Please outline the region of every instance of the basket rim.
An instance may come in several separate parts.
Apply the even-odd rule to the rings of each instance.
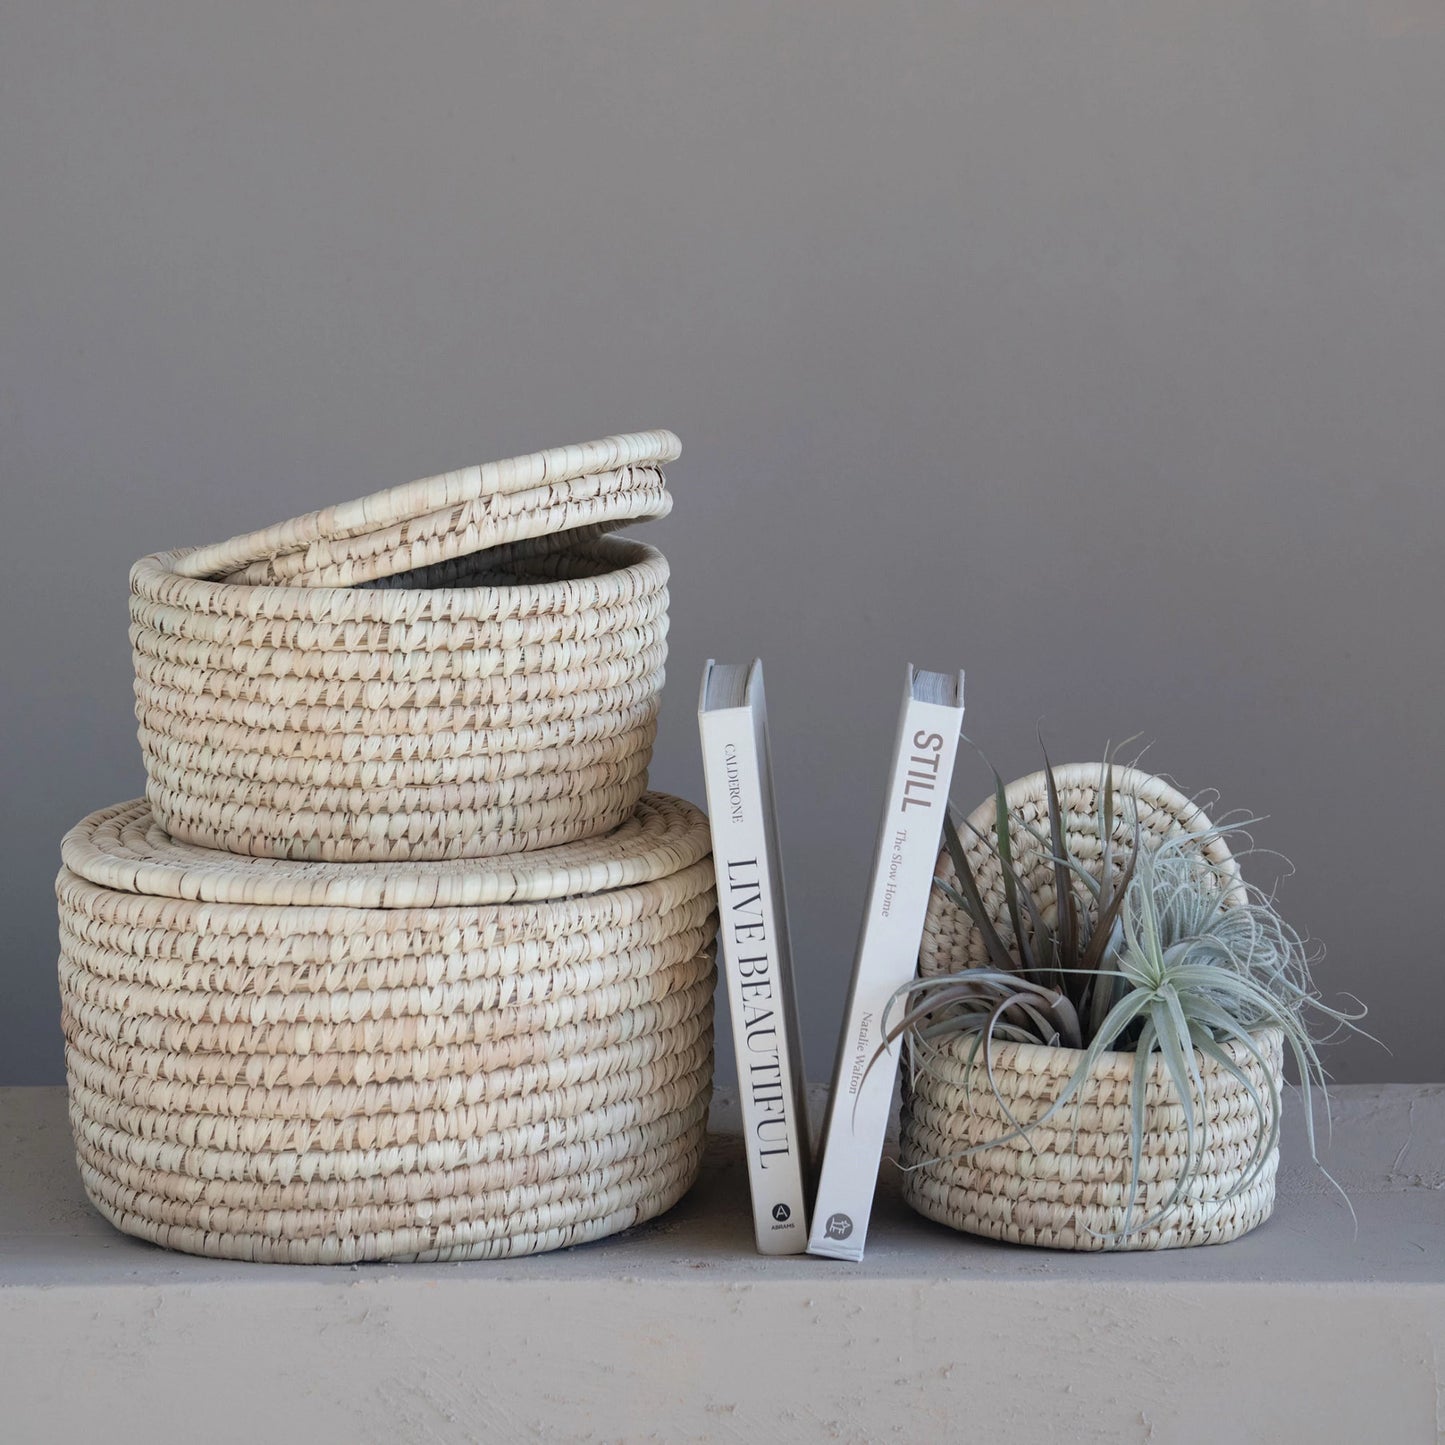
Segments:
[[[146,799],[135,799],[89,814],[66,833],[60,846],[64,867],[85,881],[117,892],[206,903],[278,904],[290,907],[333,906],[387,910],[542,902],[615,891],[675,876],[708,856],[711,844],[706,817],[692,804],[664,793],[648,792],[619,827],[595,837],[544,849],[478,858],[411,862],[363,861],[327,862],[237,855],[174,840],[162,832]]]
[[[333,622],[389,622],[422,620],[422,614],[465,619],[495,615],[480,602],[506,600],[508,616],[529,611],[553,611],[571,595],[590,590],[588,610],[595,610],[642,591],[655,590],[669,579],[665,556],[649,543],[608,534],[595,537],[560,554],[570,559],[590,558],[611,564],[605,571],[586,577],[513,584],[438,588],[385,588],[234,583],[190,576],[177,567],[200,548],[181,548],[149,554],[133,563],[129,576],[131,595],[208,615],[253,619],[302,618]]]
[[[1035,1074],[1065,1078],[1071,1075],[1088,1050],[1061,1045],[1001,1040],[992,1045],[992,1065],[995,1072],[1006,1071],[1017,1074]],[[1100,1053],[1084,1083],[1094,1080],[1122,1061],[1136,1059],[1135,1050],[1107,1050]],[[953,1062],[963,1065],[964,1046],[973,1039],[972,1033],[956,1035],[932,1046],[935,1052],[948,1055]],[[1284,1042],[1283,1031],[1276,1025],[1267,1024],[1243,1030],[1267,1049]],[[1219,1042],[1236,1063],[1243,1063],[1250,1057],[1236,1039],[1224,1039]],[[1151,1056],[1149,1082],[1159,1082],[1166,1066],[1157,1049]],[[1199,1055],[1201,1072],[1214,1073],[1221,1067],[1215,1060]],[[981,1048],[974,1064],[986,1081]],[[914,1077],[926,1077],[928,1072],[920,1067]]]

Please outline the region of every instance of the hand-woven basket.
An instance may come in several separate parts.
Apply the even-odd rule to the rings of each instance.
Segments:
[[[467,1259],[531,1253],[602,1237],[663,1212],[687,1190],[699,1169],[711,1084],[715,898],[706,819],[688,804],[653,793],[608,837],[481,864],[305,864],[227,856],[169,839],[141,801],[94,814],[66,835],[57,887],[61,930],[60,976],[72,1123],[84,1186],[97,1208],[122,1230],[189,1253],[311,1264],[384,1259]]]
[[[1152,1062],[1146,1097],[1141,1187],[1129,1210],[1132,1053],[1105,1053],[1077,1096],[1055,1118],[1026,1135],[982,1148],[1012,1131],[1008,1113],[1022,1125],[1038,1119],[1056,1099],[1083,1056],[1073,1049],[1007,1042],[993,1046],[991,1084],[980,1060],[967,1068],[970,1039],[960,1037],[938,1045],[923,1068],[906,1069],[901,1144],[905,1199],[922,1215],[967,1232],[1020,1243],[1075,1250],[1154,1249],[1228,1241],[1266,1220],[1273,1208],[1277,1148],[1246,1190],[1232,1193],[1248,1171],[1258,1141],[1267,1128],[1245,1088],[1209,1058],[1196,1057],[1206,1093],[1197,1110],[1207,1132],[1206,1152],[1185,1198],[1162,1219],[1154,1220],[1186,1166],[1184,1112],[1161,1059]],[[1114,768],[1113,785],[1119,798],[1133,800],[1133,813],[1117,822],[1116,850],[1130,847],[1134,813],[1146,846],[1180,833],[1207,835],[1211,823],[1200,808],[1162,780],[1131,769]],[[1047,836],[1047,786],[1042,771],[1011,784],[1006,791],[1013,856],[1020,877],[1042,903],[1045,922],[1053,922],[1052,863],[1038,835]],[[920,957],[923,977],[987,964],[985,945],[968,916],[936,888],[931,896]],[[1098,796],[1104,773],[1097,763],[1055,768],[1071,853],[1087,864],[1101,861]],[[993,798],[976,809],[961,834],[986,907],[1006,943],[1012,942],[999,860],[980,838],[994,828]],[[1215,835],[1200,845],[1227,881],[1240,875],[1224,841]],[[1282,1070],[1282,1036],[1267,1029],[1257,1039],[1276,1079]],[[1253,1085],[1267,1098],[1264,1074],[1235,1045],[1228,1048]],[[939,856],[938,875],[951,884],[956,875],[946,851]]]
[[[131,610],[137,719],[154,816],[173,837],[202,846],[261,857],[347,861],[436,860],[497,855],[586,839],[620,825],[646,788],[666,653],[667,564],[655,548],[596,536],[586,541],[521,543],[361,587],[243,585],[183,576],[186,552],[147,557],[131,570]]]
[[[131,571],[131,609],[137,713],[152,808],[175,838],[250,856],[337,861],[415,861],[490,856],[587,839],[621,824],[645,790],[666,652],[667,567],[659,552],[604,536],[629,520],[665,515],[671,506],[661,466],[681,449],[671,432],[651,430],[429,477],[216,544],[145,558]]]

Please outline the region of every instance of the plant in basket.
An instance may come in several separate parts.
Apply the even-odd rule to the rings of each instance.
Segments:
[[[902,1151],[905,1198],[921,1213],[962,1230],[1020,1242],[1076,1249],[1141,1249],[1218,1242],[1236,1237],[1266,1219],[1273,1205],[1286,1051],[1297,1068],[1312,1153],[1314,1097],[1325,1093],[1314,1025],[1334,1031],[1362,1017],[1324,1004],[1312,983],[1308,947],[1265,894],[1244,879],[1230,844],[1242,825],[1220,826],[1163,780],[1111,762],[1055,768],[1005,786],[960,824],[948,821],[920,957],[920,976],[894,996],[886,1038],[907,1040]]]

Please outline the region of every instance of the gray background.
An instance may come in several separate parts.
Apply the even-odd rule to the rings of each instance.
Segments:
[[[904,661],[969,670],[969,731],[1009,777],[1035,767],[1038,721],[1057,759],[1096,757],[1106,739],[1144,733],[1157,769],[1270,817],[1257,836],[1294,859],[1284,910],[1330,946],[1320,982],[1362,994],[1393,1054],[1356,1040],[1330,1054],[1341,1080],[1440,1078],[1441,580],[1445,496],[1445,11],[1425,0],[1067,0],[954,0],[932,5],[704,3],[396,5],[33,0],[0,9],[0,484],[4,484],[3,707],[6,795],[0,1079],[60,1079],[52,886],[60,833],[81,814],[142,790],[130,708],[124,577],[139,553],[227,534],[416,475],[617,430],[665,424],[684,437],[673,517],[649,531],[674,564],[671,680],[654,784],[700,797],[692,705],[703,658],[766,656],[810,1073],[829,1072]],[[987,770],[966,752],[954,794],[970,806],[987,790]]]

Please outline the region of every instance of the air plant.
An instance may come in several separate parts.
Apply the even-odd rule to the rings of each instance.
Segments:
[[[1129,1194],[1121,1237],[1159,1223],[1188,1192],[1209,1146],[1200,1059],[1209,1059],[1242,1087],[1260,1121],[1252,1155],[1227,1199],[1250,1188],[1270,1159],[1279,1135],[1281,1082],[1265,1057],[1260,1031],[1278,1029],[1298,1068],[1311,1153],[1318,1164],[1313,1118],[1314,1091],[1329,1103],[1311,1024],[1319,1016],[1337,1028],[1353,1027],[1362,1014],[1325,1005],[1312,984],[1306,943],[1277,913],[1273,900],[1209,856],[1208,844],[1244,825],[1176,836],[1152,846],[1143,842],[1133,799],[1116,797],[1111,766],[1101,768],[1098,829],[1102,852],[1093,870],[1072,854],[1053,770],[1046,760],[1048,832],[1025,827],[1048,859],[1051,886],[1037,898],[1015,865],[1005,790],[997,779],[994,830],[979,836],[1000,867],[1005,919],[991,917],[955,821],[945,820],[944,837],[957,879],[934,884],[970,918],[982,942],[988,965],[913,981],[895,993],[883,1047],[904,1036],[911,1070],[926,1069],[940,1043],[968,1037],[967,1077],[981,1056],[990,1087],[1008,1122],[1007,1133],[949,1156],[957,1159],[1028,1135],[1070,1105],[1106,1050],[1133,1051]],[[1141,1181],[1146,1086],[1155,1052],[1160,1055],[1185,1117],[1186,1163],[1166,1202],[1146,1218],[1133,1222]],[[1030,1122],[1015,1119],[994,1081],[994,1049],[1003,1040],[1078,1049],[1079,1061],[1048,1110]],[[1132,848],[1118,848],[1115,831],[1132,834]],[[1262,1093],[1249,1074],[1251,1063],[1268,1083]]]

